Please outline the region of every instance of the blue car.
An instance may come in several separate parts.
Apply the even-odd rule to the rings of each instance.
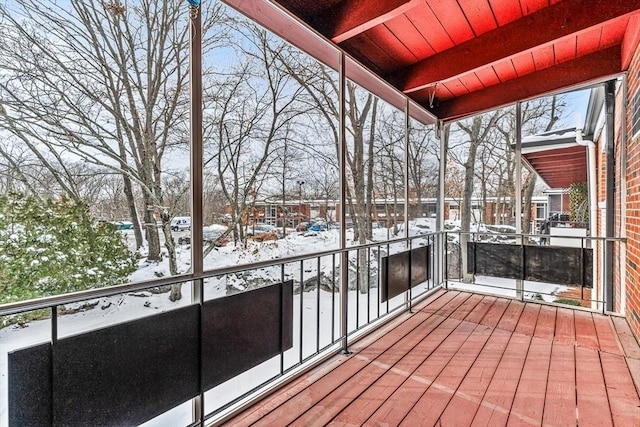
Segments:
[[[327,230],[327,225],[324,223],[316,223],[309,227],[308,231],[318,232]]]

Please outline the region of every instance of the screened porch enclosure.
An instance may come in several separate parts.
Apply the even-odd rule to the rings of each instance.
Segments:
[[[614,148],[621,116],[627,112],[615,95],[627,90],[627,71],[640,54],[640,0],[581,1],[493,0],[329,0],[204,0],[169,6],[146,0],[158,9],[131,8],[118,2],[91,6],[114,33],[104,40],[121,40],[127,20],[148,23],[168,9],[177,17],[171,27],[173,61],[155,69],[169,76],[162,84],[160,117],[148,104],[147,128],[137,119],[123,126],[134,150],[94,163],[135,183],[126,192],[129,211],[135,212],[133,230],[120,236],[138,258],[137,269],[116,283],[13,300],[0,306],[0,425],[138,425],[149,426],[385,424],[394,425],[640,425],[640,349],[625,311],[624,255],[639,243],[623,234],[619,212],[628,189],[617,184],[622,173]],[[118,145],[111,117],[95,129],[72,114],[41,103],[28,120],[7,134],[19,142],[42,132],[40,143],[66,150],[86,162]],[[534,199],[539,178],[554,189],[589,180],[587,230],[584,235],[540,233]],[[574,124],[573,107],[600,97],[574,133],[600,143],[596,158],[582,145],[557,157],[528,148],[527,137],[537,141]],[[100,82],[82,85],[85,60],[78,62],[68,89],[95,118],[118,109],[137,116],[119,96],[111,107],[92,109],[89,94]],[[0,77],[0,95],[11,93],[0,119],[7,120],[34,97],[8,72]],[[90,13],[52,9],[48,29],[75,25]],[[9,29],[38,10],[24,1],[17,16],[2,8]],[[122,198],[88,206],[95,218],[124,203]],[[38,88],[66,68],[51,56]],[[142,61],[140,42],[119,70],[131,70]],[[59,38],[59,52],[84,51],[73,37]],[[184,218],[191,227],[172,230],[172,218]],[[55,127],[72,121],[74,133]],[[128,99],[146,99],[143,90]]]

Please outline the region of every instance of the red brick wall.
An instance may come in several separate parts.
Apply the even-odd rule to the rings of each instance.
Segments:
[[[640,339],[640,138],[633,138],[631,131],[631,117],[633,105],[633,97],[640,88],[640,48],[637,48],[628,73],[628,104],[626,109],[627,117],[627,163],[625,169],[627,189],[626,232],[627,241],[626,272],[626,317],[636,337]]]

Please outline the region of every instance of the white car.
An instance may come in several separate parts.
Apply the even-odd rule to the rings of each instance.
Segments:
[[[190,229],[191,225],[190,217],[174,217],[171,222],[171,230],[174,231],[185,231]]]

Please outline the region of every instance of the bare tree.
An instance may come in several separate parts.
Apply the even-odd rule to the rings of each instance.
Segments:
[[[476,164],[476,157],[478,149],[481,144],[486,143],[488,138],[491,136],[491,132],[498,122],[505,114],[504,110],[497,110],[493,112],[483,115],[477,115],[470,119],[458,122],[457,125],[466,137],[464,141],[468,144],[468,149],[466,159],[463,164],[465,173],[464,183],[463,198],[461,206],[461,228],[462,232],[460,239],[462,267],[463,281],[470,282],[474,279],[467,272],[467,260],[466,251],[469,240],[469,236],[471,221],[472,198],[474,189],[474,179]]]
[[[236,47],[240,55],[240,62],[234,71],[225,75],[214,93],[207,93],[210,113],[205,118],[210,124],[210,143],[206,147],[208,154],[206,164],[215,166],[223,194],[230,209],[232,233],[236,242],[244,241],[244,228],[240,226],[246,218],[249,209],[266,182],[267,168],[278,154],[277,149],[287,143],[293,122],[306,112],[306,108],[297,101],[303,90],[292,77],[280,69],[281,57],[287,57],[292,48],[284,42],[277,40],[255,24],[244,21],[238,24],[243,36]]]
[[[162,184],[163,160],[169,151],[186,148],[188,109],[188,9],[182,3],[157,0],[140,0],[132,4],[118,1],[72,0],[63,4],[49,3],[45,4],[20,0],[0,7],[1,32],[4,43],[0,47],[0,65],[5,71],[0,78],[0,93],[4,107],[0,114],[0,127],[26,143],[44,166],[49,169],[65,193],[72,195],[77,193],[63,172],[66,163],[60,154],[64,149],[88,162],[121,174],[130,218],[133,223],[137,245],[142,245],[139,217],[148,223],[155,223],[154,213],[162,210],[165,206]],[[205,16],[203,48],[206,52],[220,42],[223,32],[207,32],[213,25],[222,19],[220,5],[209,3]],[[147,227],[148,260],[161,260],[158,230]],[[173,242],[168,224],[171,212],[163,216],[165,240],[170,259],[171,274],[177,274]],[[141,213],[136,209],[134,184],[140,188],[143,201]],[[172,300],[180,296],[172,294]]]

